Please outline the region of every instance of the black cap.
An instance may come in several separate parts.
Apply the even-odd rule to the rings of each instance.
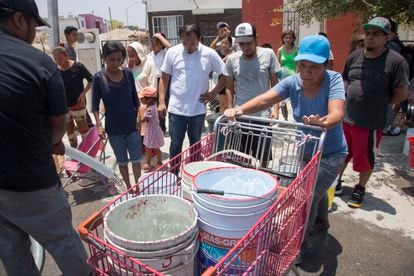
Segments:
[[[6,10],[17,12],[21,12],[28,13],[32,15],[36,18],[38,22],[38,26],[46,26],[50,27],[50,26],[39,14],[37,6],[34,0],[0,0],[0,9],[4,10],[8,11]]]

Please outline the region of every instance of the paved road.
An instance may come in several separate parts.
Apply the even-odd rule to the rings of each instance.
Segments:
[[[290,274],[303,275],[414,275],[414,221],[412,217],[414,202],[414,171],[407,168],[407,157],[401,154],[404,136],[398,137],[385,137],[382,143],[377,168],[370,182],[366,199],[366,204],[360,209],[351,209],[346,206],[346,201],[350,194],[356,178],[349,168],[345,175],[345,190],[343,198],[335,198],[335,210],[330,214],[331,226],[329,234],[316,237],[310,254],[306,255],[303,264],[295,271]],[[105,187],[101,185],[94,185],[87,187],[81,187],[76,182],[67,187],[73,210],[73,222],[75,226],[107,203],[112,199],[107,196]],[[60,275],[60,272],[51,257],[47,255],[43,276]],[[113,155],[108,151],[109,158],[107,164],[113,164]],[[162,152],[167,152],[168,141]],[[6,274],[0,268],[0,275]]]

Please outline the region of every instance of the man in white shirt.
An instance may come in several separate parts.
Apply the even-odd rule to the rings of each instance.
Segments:
[[[196,144],[200,139],[206,113],[206,103],[215,98],[218,92],[224,88],[226,81],[225,65],[217,53],[212,49],[200,43],[201,32],[198,26],[194,24],[182,27],[179,32],[182,43],[170,48],[167,52],[161,69],[162,73],[159,88],[159,110],[164,116],[167,109],[165,103],[165,96],[168,83],[170,80],[170,96],[168,108],[169,130],[171,139],[170,150],[170,159],[181,152],[186,131],[191,145]],[[213,90],[209,91],[209,75],[212,70],[222,77]]]

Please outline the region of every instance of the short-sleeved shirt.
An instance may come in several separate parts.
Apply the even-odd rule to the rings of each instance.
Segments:
[[[234,104],[235,107],[239,106],[269,90],[271,86],[270,77],[272,73],[276,73],[280,71],[280,66],[276,56],[272,49],[257,47],[256,50],[256,56],[252,59],[247,60],[243,55],[242,50],[232,54],[227,58],[226,65],[228,76],[233,78],[237,83],[235,91]],[[263,111],[253,114],[253,116],[270,117],[271,112],[270,108]]]
[[[364,54],[364,49],[359,49],[350,54],[345,65],[343,73],[343,79],[349,83],[347,93],[346,107],[344,121],[349,124],[370,129],[380,129],[384,127],[386,120],[387,107],[391,99],[394,88],[397,88],[408,85],[408,65],[402,56],[393,50],[386,49],[383,54],[376,58],[367,58]]]
[[[61,75],[57,67],[50,57],[21,40],[8,35],[0,30],[0,154],[0,189],[4,189],[19,192],[24,192],[47,188],[57,184],[59,179],[52,156],[51,136],[49,121],[49,116],[59,116],[67,113],[67,108],[63,83]]]
[[[153,59],[157,72],[157,78],[160,78],[161,76],[161,69],[164,59],[165,59],[165,55],[167,51],[167,49],[161,49],[156,55],[153,51],[148,55]]]
[[[161,71],[171,76],[170,91],[170,96],[168,108],[168,112],[178,115],[187,116],[194,116],[207,113],[205,104],[199,101],[199,97],[209,91],[209,75],[212,71],[219,75],[223,74],[227,75],[225,71],[225,65],[215,50],[205,46],[200,43],[197,50],[190,54],[185,50],[182,44],[171,47],[167,52]]]
[[[328,105],[329,101],[334,99],[345,100],[345,93],[343,81],[341,74],[333,71],[327,70],[324,77],[324,80],[318,93],[314,98],[310,99],[305,96],[301,85],[302,81],[298,73],[288,77],[279,82],[273,89],[274,90],[285,98],[290,98],[291,102],[295,121],[303,123],[303,116],[316,115],[322,117],[328,115]],[[347,151],[346,140],[345,140],[341,123],[339,123],[327,132],[327,133],[323,147],[323,156],[335,153],[346,153]],[[315,135],[320,135],[320,133],[315,133],[311,132]],[[309,151],[310,147],[305,149]]]
[[[105,109],[105,131],[111,135],[127,135],[137,130],[136,125],[136,120],[139,103],[132,72],[128,68],[123,68],[124,75],[121,81],[117,83],[112,82],[105,74],[103,70],[98,72],[93,76],[92,89],[92,112],[98,112],[100,100],[102,99]]]
[[[64,44],[64,47],[66,50],[70,59],[75,61],[77,60],[77,56],[76,51],[74,48],[74,47],[67,45],[69,44]]]
[[[64,83],[65,87],[67,104],[70,107],[76,104],[80,95],[84,89],[84,84],[83,82],[84,78],[88,82],[92,82],[92,75],[82,63],[75,62],[71,67],[64,71],[60,70]]]

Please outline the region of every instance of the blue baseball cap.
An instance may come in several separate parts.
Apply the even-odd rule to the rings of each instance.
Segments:
[[[311,35],[303,38],[299,45],[299,49],[298,54],[295,58],[295,62],[300,61],[309,61],[314,63],[319,64],[325,63],[328,59],[330,55],[330,45],[329,40],[325,37],[321,35]]]

